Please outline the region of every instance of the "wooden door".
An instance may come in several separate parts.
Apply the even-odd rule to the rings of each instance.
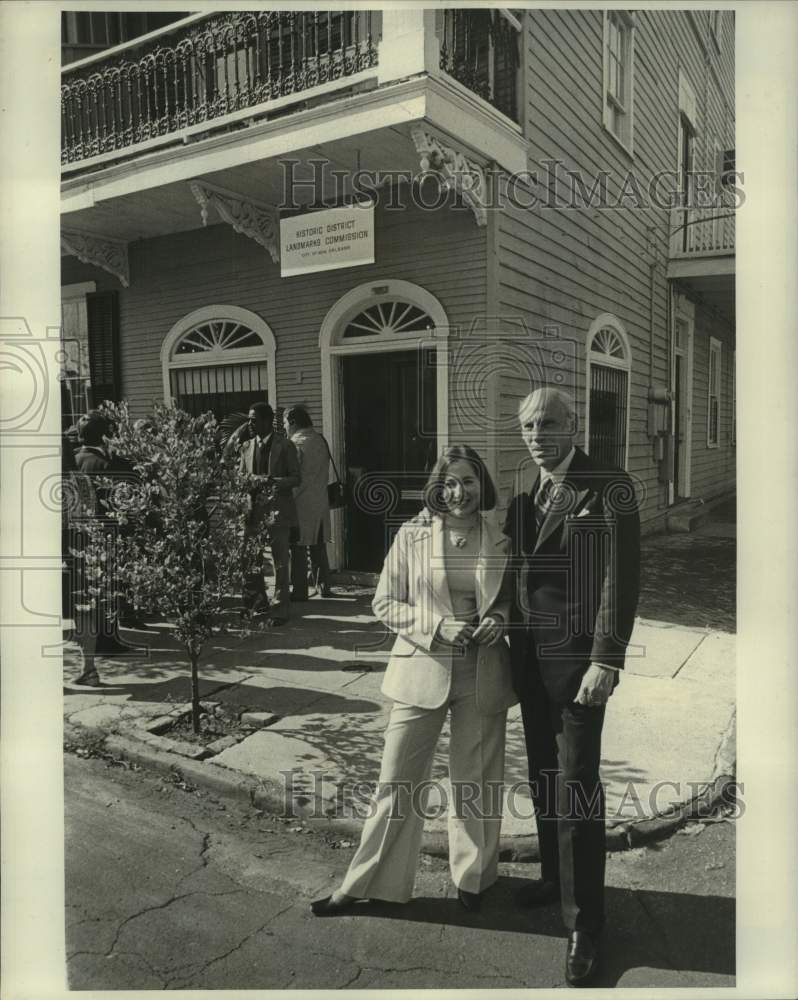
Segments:
[[[345,512],[344,562],[348,570],[379,571],[397,524],[418,512],[423,503],[422,490],[436,456],[436,389],[434,351],[415,350],[343,357],[345,472],[352,499]]]

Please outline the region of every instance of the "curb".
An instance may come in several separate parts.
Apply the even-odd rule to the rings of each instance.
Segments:
[[[125,759],[162,774],[177,775],[203,790],[241,805],[280,817],[286,817],[283,788],[280,784],[238,774],[209,760],[202,762],[160,749],[129,735],[107,734],[97,728],[77,725],[64,721],[64,739],[90,733],[103,739],[105,747]],[[619,852],[667,838],[692,820],[705,819],[720,804],[733,804],[737,786],[735,778],[735,718],[734,714],[716,756],[715,774],[702,793],[656,816],[644,820],[608,826],[606,832],[606,848],[608,852]],[[317,833],[328,833],[359,840],[363,822],[353,819],[302,816],[301,810],[288,814]],[[540,861],[537,835],[532,834],[521,836],[501,836],[499,861],[526,863]],[[424,831],[421,847],[423,854],[448,859],[448,833]]]

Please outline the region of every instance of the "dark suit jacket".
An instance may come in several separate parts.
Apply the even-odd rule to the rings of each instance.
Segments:
[[[519,696],[529,688],[530,671],[537,671],[550,698],[562,704],[574,701],[584,672],[592,660],[622,669],[633,626],[639,591],[640,531],[637,501],[631,479],[623,470],[599,466],[577,447],[558,496],[558,501],[537,531],[533,499],[538,485],[539,471],[533,463],[526,469],[527,481],[519,485],[509,507],[504,532],[510,537],[514,593],[511,615],[510,640],[514,679]]]
[[[293,489],[300,484],[300,469],[296,449],[292,442],[274,432],[272,439],[268,462],[268,474],[276,481],[272,499],[267,502],[260,502],[257,497],[253,497],[251,516],[257,519],[268,514],[273,515],[273,526],[278,527],[293,527],[297,525],[297,515]],[[255,438],[251,438],[243,442],[241,449],[240,467],[242,472],[252,475]]]

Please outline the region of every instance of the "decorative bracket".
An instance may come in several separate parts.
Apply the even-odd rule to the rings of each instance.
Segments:
[[[477,162],[468,158],[461,152],[442,143],[434,136],[417,126],[411,129],[411,134],[416,150],[420,157],[420,165],[423,173],[433,173],[445,189],[454,189],[474,215],[478,226],[486,226],[487,216],[486,206],[487,196],[487,186],[484,168]]]
[[[200,207],[203,226],[208,225],[208,210],[209,206],[214,208],[223,221],[232,226],[235,231],[251,238],[263,247],[270,255],[274,263],[279,263],[279,214],[274,207],[261,203],[243,199],[240,195],[204,181],[190,181],[189,186]]]
[[[67,229],[61,231],[61,256],[74,256],[84,263],[97,266],[116,276],[124,288],[129,286],[128,242],[107,239],[95,235]]]

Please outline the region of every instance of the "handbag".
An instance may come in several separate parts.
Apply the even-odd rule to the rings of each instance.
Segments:
[[[345,484],[341,480],[327,441],[322,434],[322,438],[328,451],[328,455],[333,467],[335,474],[335,481],[328,483],[327,488],[327,498],[330,509],[338,509],[344,507],[347,501]]]

